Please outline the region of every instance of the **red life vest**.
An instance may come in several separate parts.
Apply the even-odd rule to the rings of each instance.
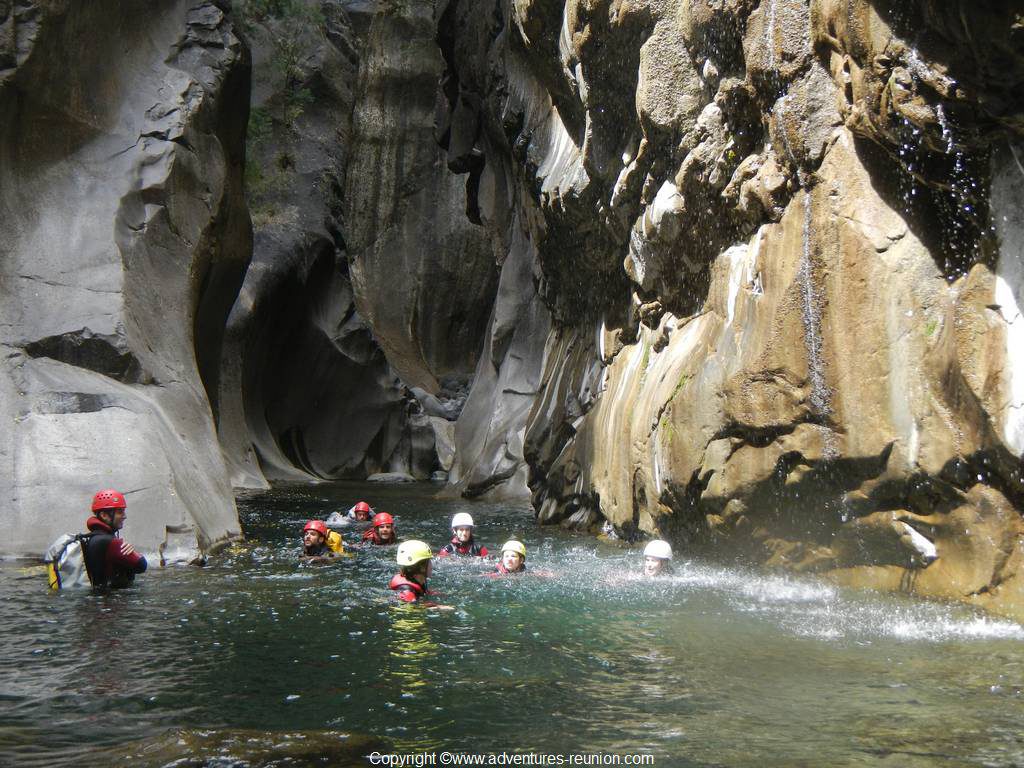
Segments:
[[[469,543],[462,544],[457,537],[453,537],[450,543],[439,550],[437,557],[444,557],[453,555],[486,557],[488,553],[487,547],[477,544],[472,538]]]
[[[492,576],[511,575],[515,575],[526,571],[526,566],[525,561],[519,570],[515,571],[510,571],[504,566],[502,562],[498,562],[496,569]]]
[[[413,602],[417,601],[422,597],[427,594],[426,588],[422,585],[405,577],[400,574],[396,574],[391,580],[389,584],[389,588],[398,592],[397,597],[401,600],[407,602]]]

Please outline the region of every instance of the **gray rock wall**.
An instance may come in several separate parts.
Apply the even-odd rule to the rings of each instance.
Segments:
[[[469,161],[461,164],[445,148],[457,140],[458,125],[445,126],[437,113],[446,109],[443,59],[438,44],[438,25],[445,2],[395,3],[373,16],[366,34],[358,86],[359,96],[353,112],[353,144],[344,197],[345,236],[357,306],[404,383],[436,395],[445,377],[468,379],[478,359],[498,275],[492,243],[476,212],[476,170]]]
[[[163,547],[166,557],[190,557],[240,533],[198,360],[215,355],[228,311],[249,257],[248,218],[241,192],[241,144],[247,112],[248,58],[220,8],[212,3],[164,3],[155,8],[130,2],[50,4],[18,3],[6,19],[0,83],[0,291],[0,343],[3,347],[2,412],[6,424],[0,450],[5,508],[3,555],[40,554],[58,532],[81,530],[93,491],[110,485],[124,490],[130,503],[126,535],[149,555]]]
[[[387,4],[330,1],[285,4],[271,13],[254,4],[240,4],[237,11],[255,53],[254,117],[250,122],[248,179],[255,233],[253,263],[230,318],[220,377],[219,432],[234,486],[265,487],[268,481],[361,477],[395,471],[421,480],[451,466],[449,424],[459,413],[476,361],[497,278],[493,249],[486,231],[468,215],[472,174],[448,168],[442,145],[448,139],[435,123],[437,107],[444,99],[441,52],[436,41],[438,13],[431,3]]]

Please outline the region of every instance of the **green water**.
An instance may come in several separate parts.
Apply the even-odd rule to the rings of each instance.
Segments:
[[[370,750],[408,754],[421,751],[652,754],[657,766],[1024,766],[1024,627],[963,608],[839,590],[817,583],[717,567],[677,557],[675,578],[649,581],[639,578],[640,551],[534,526],[527,506],[433,501],[428,487],[327,487],[286,489],[239,502],[253,548],[216,557],[207,568],[158,568],[142,576],[134,589],[108,594],[47,593],[41,577],[27,579],[15,563],[1,566],[0,765],[121,764],[138,766],[367,765]],[[529,568],[552,571],[551,577],[483,578],[479,565],[440,562],[431,583],[454,612],[395,606],[388,597],[394,549],[376,548],[334,567],[297,567],[300,525],[363,498],[397,515],[398,534],[443,545],[452,513],[468,510],[478,521],[478,538],[494,548],[516,531],[526,538]]]

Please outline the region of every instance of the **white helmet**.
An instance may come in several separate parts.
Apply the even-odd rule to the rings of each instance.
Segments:
[[[668,542],[661,540],[653,540],[647,544],[644,550],[644,556],[665,560],[672,560],[672,549]]]
[[[451,526],[453,529],[459,527],[474,527],[473,519],[471,515],[465,512],[461,512],[454,515],[451,522]]]

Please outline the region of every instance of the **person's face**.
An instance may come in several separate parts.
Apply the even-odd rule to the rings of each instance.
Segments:
[[[644,568],[644,572],[646,576],[655,576],[661,574],[664,568],[665,561],[659,558],[651,557],[645,557]]]
[[[126,510],[123,508],[119,508],[110,510],[111,528],[116,531],[123,528],[126,518]]]
[[[394,528],[393,524],[382,523],[384,524],[377,526],[380,538],[386,540],[390,540],[394,534]]]
[[[459,542],[464,543],[469,542],[472,537],[472,527],[460,526],[453,529],[456,537]]]
[[[370,516],[369,510],[357,509],[355,512],[355,519],[361,521],[365,521],[369,520]]]
[[[502,563],[505,569],[510,572],[514,572],[520,570],[525,559],[518,553],[510,550],[507,550],[502,553]]]
[[[311,549],[317,547],[323,542],[323,536],[315,530],[311,529],[304,532],[303,537],[303,542],[305,547]]]

